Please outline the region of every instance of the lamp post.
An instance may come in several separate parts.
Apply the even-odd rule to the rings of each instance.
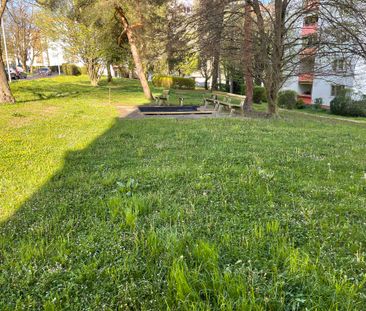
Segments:
[[[7,45],[5,33],[4,24],[4,18],[3,16],[1,22],[0,20],[2,31],[3,39],[5,52],[7,67],[9,82],[10,84],[12,80],[11,77],[9,62],[8,56]],[[1,4],[0,2],[0,6],[1,8]]]

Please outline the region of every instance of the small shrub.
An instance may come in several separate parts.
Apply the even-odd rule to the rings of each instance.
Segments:
[[[366,117],[366,100],[352,100],[352,94],[351,90],[347,90],[342,91],[340,95],[336,96],[330,103],[330,110],[332,114],[346,116],[362,117]]]
[[[296,108],[299,109],[304,109],[306,106],[304,100],[303,102],[303,98],[302,100],[301,98],[297,100],[296,104]]]
[[[172,88],[179,89],[184,89],[191,90],[195,89],[195,80],[190,78],[186,78],[169,76],[155,75],[152,80],[153,85],[156,87],[162,87],[168,89]]]
[[[79,68],[81,74],[83,75],[87,75],[88,74],[88,70],[86,66],[83,66]]]
[[[316,98],[312,107],[313,107],[313,109],[317,110],[321,110],[323,105],[323,99],[321,98]]]
[[[77,76],[81,74],[79,67],[74,64],[62,64],[62,72],[66,75],[70,75]]]
[[[257,104],[261,104],[262,102],[266,102],[267,100],[265,88],[260,86],[255,86],[253,92],[253,102]]]
[[[227,84],[222,84],[222,83],[218,85],[218,87],[219,91],[224,92],[230,92],[230,89]]]
[[[279,93],[277,102],[279,107],[287,109],[292,109],[296,108],[297,100],[297,93],[294,91],[290,90],[280,91]]]
[[[58,73],[58,66],[49,66],[49,70],[50,69],[52,73]]]
[[[173,88],[182,89],[186,89],[191,90],[195,89],[195,80],[190,78],[173,77]]]

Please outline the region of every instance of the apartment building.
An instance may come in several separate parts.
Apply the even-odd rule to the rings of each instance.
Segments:
[[[302,44],[301,51],[298,56],[298,68],[295,72],[296,74],[290,77],[285,83],[283,89],[295,90],[298,94],[298,98],[303,100],[307,105],[318,103],[325,106],[329,106],[332,100],[342,89],[349,88],[360,94],[366,94],[366,65],[362,60],[336,50],[328,51],[326,47],[321,46],[322,39],[329,30],[325,21],[321,20],[320,10],[321,10],[320,0],[308,0],[303,3],[306,13],[303,18],[302,23],[296,32],[301,39]],[[341,35],[339,40],[347,40],[346,35],[343,39]]]

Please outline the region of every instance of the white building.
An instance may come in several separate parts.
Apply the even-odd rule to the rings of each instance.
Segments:
[[[321,20],[319,12],[320,8],[320,0],[305,0],[304,3],[307,9],[307,13],[304,17],[298,36],[301,36],[303,44],[302,51],[299,56],[299,67],[297,71],[297,75],[293,76],[286,81],[283,88],[284,90],[289,89],[297,92],[299,98],[309,105],[318,102],[325,106],[329,106],[331,101],[342,89],[347,88],[352,89],[358,93],[366,94],[366,64],[362,60],[354,58],[352,55],[347,55],[333,51],[329,53],[320,52],[318,42],[325,26],[325,22]]]

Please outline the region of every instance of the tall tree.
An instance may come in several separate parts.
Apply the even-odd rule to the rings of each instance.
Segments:
[[[12,103],[16,102],[11,92],[8,81],[7,82],[7,77],[5,69],[4,60],[3,62],[2,54],[3,48],[1,44],[1,39],[0,42],[0,104],[3,103]],[[6,8],[7,2],[7,0],[1,0],[0,15],[0,21],[3,22],[3,16]]]
[[[8,25],[7,29],[8,35],[11,40],[8,40],[11,42],[15,49],[14,53],[17,59],[19,59],[25,72],[27,69],[27,62],[31,54],[32,44],[36,39],[37,34],[38,30],[35,24],[35,12],[33,4],[28,1],[24,0],[17,0],[15,1],[10,1],[8,9]]]
[[[150,28],[154,28],[154,22],[156,22],[156,17],[160,12],[161,7],[165,5],[166,0],[157,0],[153,1],[149,0],[138,0],[118,1],[114,1],[114,8],[123,30],[121,34],[127,37],[136,69],[136,71],[143,89],[146,99],[153,99],[145,73],[143,56],[147,53],[146,49],[149,41],[153,41],[152,35],[148,30]]]
[[[58,1],[39,1],[46,10],[43,15],[43,24],[42,28],[45,33],[47,30],[47,36],[56,41],[58,40],[62,42],[66,52],[70,57],[81,61],[86,65],[89,78],[92,86],[97,86],[105,68],[106,60],[106,47],[103,43],[107,31],[106,30],[109,26],[101,11],[98,6],[99,2],[92,0],[88,1],[80,0],[74,1],[60,0]],[[110,14],[111,19],[114,14]]]
[[[142,24],[137,24],[131,25],[124,9],[121,5],[116,5],[115,8],[117,14],[124,29],[123,31],[127,36],[133,58],[136,68],[137,73],[146,98],[150,100],[154,98],[153,97],[146,77],[142,60],[137,41],[137,37],[135,33],[135,29],[142,26]]]
[[[211,60],[212,62],[212,79],[211,90],[218,90],[218,86],[220,75],[220,67],[222,47],[223,32],[224,28],[225,7],[228,2],[227,0],[199,0],[196,9],[196,14],[195,19],[197,26],[198,38],[200,42],[201,64],[205,64],[206,61]]]
[[[254,10],[255,37],[258,41],[257,60],[257,65],[263,72],[263,82],[267,93],[268,109],[268,114],[274,116],[278,114],[277,99],[279,91],[287,79],[292,76],[299,66],[299,57],[303,51],[302,39],[295,34],[297,24],[302,25],[302,19],[306,11],[303,5],[302,1],[280,0],[275,0],[267,4],[266,2],[258,0],[247,0]]]
[[[246,89],[246,97],[244,105],[244,110],[248,112],[252,110],[254,86],[253,77],[253,27],[252,12],[252,8],[249,1],[247,0],[245,2],[245,12],[244,35],[244,74]]]

